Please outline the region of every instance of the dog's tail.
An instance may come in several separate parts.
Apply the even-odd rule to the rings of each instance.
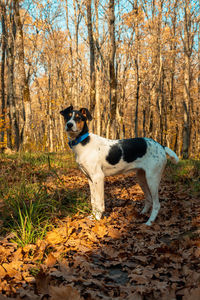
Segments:
[[[179,159],[175,152],[170,149],[171,148],[165,147],[164,148],[166,153],[169,157],[171,161],[172,160],[173,163],[177,164],[179,161]]]

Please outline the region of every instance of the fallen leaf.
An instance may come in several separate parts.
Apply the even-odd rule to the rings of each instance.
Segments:
[[[2,280],[7,273],[5,269],[0,265],[0,277]]]
[[[199,288],[188,290],[186,291],[183,297],[183,300],[200,300],[200,286]]]
[[[108,230],[108,229],[104,224],[102,225],[98,224],[98,221],[93,228],[92,230],[101,238],[105,236],[107,234]]]
[[[46,238],[47,242],[53,245],[63,243],[66,238],[66,228],[60,227],[62,228],[57,228],[53,231],[47,233]]]
[[[10,277],[12,278],[16,276],[18,272],[17,270],[13,268],[12,264],[5,263],[3,264],[2,265],[5,270],[6,270],[6,274]]]
[[[52,253],[49,253],[45,261],[46,266],[49,267],[53,267],[56,263],[57,260]]]
[[[134,292],[134,293],[130,295],[125,299],[130,300],[143,300],[144,298],[140,293],[136,292]]]
[[[29,300],[40,300],[41,298],[41,297],[37,295],[32,291],[28,291],[24,289],[21,289],[20,292],[20,298],[18,299]]]
[[[146,284],[148,282],[147,277],[143,275],[131,274],[130,273],[129,277],[132,283],[134,281],[138,283],[139,284]]]
[[[49,299],[54,300],[83,300],[83,299],[80,295],[80,294],[74,287],[70,286],[60,286],[58,287],[54,286],[50,286],[49,289],[49,295],[52,297]]]
[[[111,238],[115,239],[119,239],[121,237],[121,233],[120,230],[113,228],[108,228],[108,234]]]

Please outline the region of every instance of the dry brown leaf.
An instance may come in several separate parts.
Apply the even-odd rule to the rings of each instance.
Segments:
[[[200,286],[199,288],[188,290],[186,290],[184,296],[183,295],[183,300],[200,300]]]
[[[20,273],[14,268],[13,267],[13,263],[7,264],[8,263],[4,263],[3,265],[2,263],[3,268],[6,270],[6,274],[10,277],[12,278],[16,277],[14,278],[18,277],[18,273]]]
[[[120,230],[113,228],[108,228],[108,234],[111,238],[115,239],[119,239],[121,237],[121,233]]]
[[[66,233],[66,228],[62,227],[60,228],[56,228],[56,229],[52,231],[47,233],[46,238],[47,242],[53,245],[63,243],[66,238],[67,238]]]
[[[22,248],[18,248],[13,254],[13,259],[15,260],[19,260],[17,261],[22,260],[23,256],[23,252]]]
[[[74,267],[72,270],[66,263],[64,263],[60,262],[59,266],[59,270],[55,270],[49,274],[59,278],[63,278],[68,282],[73,282],[77,279],[76,278],[73,274]]]
[[[136,292],[134,292],[134,293],[130,295],[125,299],[130,300],[143,300],[144,298],[140,293]]]
[[[57,260],[52,253],[49,253],[45,261],[45,265],[48,267],[53,267],[56,263]]]
[[[104,253],[108,256],[112,258],[114,258],[118,257],[119,253],[118,249],[113,248],[109,247],[105,247],[103,250],[103,254]]]
[[[138,275],[133,273],[129,275],[129,277],[132,283],[134,281],[138,283],[139,284],[147,284],[148,280],[146,276],[142,275]]]
[[[58,287],[54,286],[50,286],[49,289],[49,295],[52,297],[49,299],[54,300],[83,300],[83,299],[80,295],[80,294],[74,287],[70,286],[62,286]]]
[[[3,279],[4,277],[7,273],[5,269],[0,265],[0,279]]]
[[[28,272],[23,272],[22,275],[24,280],[28,283],[34,283],[35,281],[35,277],[34,277]]]
[[[176,300],[175,289],[170,289],[164,293],[163,294],[162,296],[161,294],[160,300]]]
[[[90,231],[86,232],[87,235],[89,240],[95,243],[99,241],[98,240],[95,233],[91,231],[89,232]]]
[[[93,231],[101,238],[105,236],[107,234],[108,230],[108,229],[104,224],[102,225],[98,224],[101,222],[97,222],[93,228]]]
[[[16,252],[19,256],[22,251],[25,253],[29,253],[29,251],[34,251],[36,249],[36,245],[30,244],[27,245],[22,248],[23,249],[19,248],[15,253],[16,255]]]
[[[21,290],[20,291],[20,298],[16,298],[19,300],[19,299],[28,300],[40,300],[41,298],[41,297],[37,295],[32,291],[28,291],[23,289]]]

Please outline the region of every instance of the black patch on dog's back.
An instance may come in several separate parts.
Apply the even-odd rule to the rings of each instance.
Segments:
[[[120,140],[120,142],[119,142],[122,148],[123,152],[123,157],[124,161],[128,162],[128,163],[132,162],[138,158],[139,158],[146,154],[147,146],[147,144],[144,138],[131,138],[133,139],[128,139]]]
[[[117,164],[120,160],[122,156],[122,151],[120,147],[118,147],[120,146],[116,144],[112,146],[111,147],[107,156],[106,155],[106,160],[112,165],[113,165]]]

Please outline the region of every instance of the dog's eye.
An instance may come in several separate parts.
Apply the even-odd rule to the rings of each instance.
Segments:
[[[75,115],[75,120],[76,122],[80,122],[82,120],[80,115],[78,114]]]

